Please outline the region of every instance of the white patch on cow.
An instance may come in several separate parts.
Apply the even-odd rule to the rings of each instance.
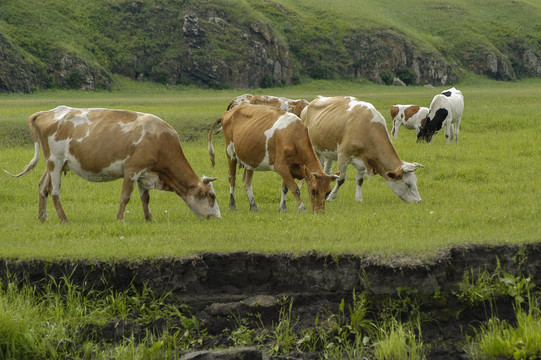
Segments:
[[[352,164],[358,171],[365,170],[366,170],[366,166],[364,162],[361,158],[356,157],[352,157],[350,160],[350,164]],[[371,174],[369,175],[373,175],[375,174]]]
[[[288,126],[296,121],[300,121],[300,119],[295,115],[291,113],[286,113],[278,118],[271,128],[265,131],[264,133],[267,139],[267,142],[273,136],[275,131],[287,128]]]
[[[72,108],[65,106],[61,105],[63,106],[58,106],[57,108],[53,109],[54,115],[54,120],[61,120]]]
[[[119,126],[124,134],[128,134],[134,131],[136,128],[140,127],[142,131],[140,136],[137,140],[133,142],[133,145],[137,145],[142,142],[146,135],[147,131],[147,130],[144,125],[143,125],[138,121],[133,121],[135,122],[123,123],[118,123]],[[143,114],[138,113],[138,117],[140,115],[145,115]]]
[[[356,98],[352,97],[346,97],[346,99],[350,99],[350,102],[347,111],[349,112],[353,110],[353,108],[357,107],[357,106],[369,108],[367,109],[371,110],[375,110],[375,107],[370,103],[358,100]]]
[[[264,134],[266,138],[265,147],[265,155],[262,161],[254,168],[248,166],[244,164],[248,169],[260,171],[274,171],[274,166],[270,164],[268,149],[268,144],[269,140],[273,137],[275,132],[279,130],[287,128],[288,126],[296,121],[300,121],[300,119],[295,115],[291,113],[286,113],[278,118],[271,128],[265,131]]]
[[[363,107],[368,109],[372,114],[371,122],[379,123],[385,126],[386,127],[385,119],[383,117],[375,108],[371,103],[366,102],[355,99],[357,98],[351,97],[345,97],[345,98],[350,100],[350,102],[346,111],[348,112],[352,111],[355,107]]]
[[[131,177],[132,181],[139,183],[143,188],[148,189],[152,189],[163,190],[163,183],[160,179],[157,173],[145,170],[143,170]]]
[[[75,157],[68,153],[67,155],[66,164],[72,172],[76,174],[87,181],[98,182],[110,181],[124,177],[124,171],[123,166],[126,160],[127,159],[115,161],[105,168],[104,168],[97,173],[87,171],[82,168],[80,164]]]
[[[234,143],[232,141],[227,145],[226,150],[226,152],[230,159],[236,159],[236,155]]]
[[[324,102],[328,101],[332,99],[332,97],[327,97],[319,95],[318,95],[316,99],[316,100]]]

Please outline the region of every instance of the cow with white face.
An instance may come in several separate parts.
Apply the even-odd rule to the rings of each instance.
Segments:
[[[232,100],[228,105],[227,110],[229,110],[234,107],[242,103],[247,103],[255,105],[265,105],[275,107],[294,114],[300,117],[302,111],[309,103],[307,100],[301,99],[294,100],[283,97],[279,97],[266,95],[256,96],[249,94],[245,94],[237,97]]]
[[[281,200],[279,210],[283,212],[287,211],[285,198],[289,188],[297,201],[297,208],[300,213],[306,210],[300,196],[300,191],[294,179],[304,179],[308,186],[313,211],[323,212],[325,208],[325,198],[331,190],[331,182],[339,176],[325,174],[319,160],[314,152],[306,127],[295,114],[264,105],[253,105],[243,103],[227,111],[211,126],[208,139],[209,155],[214,166],[215,154],[212,141],[213,128],[221,123],[223,128],[229,172],[230,198],[230,210],[236,210],[236,204],[234,195],[236,171],[237,165],[245,167],[244,179],[244,185],[250,204],[250,210],[257,210],[252,188],[252,177],[254,171],[273,171],[279,174],[283,179]]]
[[[455,135],[455,143],[458,143],[459,128],[464,108],[464,99],[461,91],[453,87],[438,94],[434,97],[430,105],[430,109],[427,121],[421,128],[417,136],[417,142],[425,141],[430,143],[434,134],[445,127],[445,132],[446,142],[448,145]]]
[[[392,105],[390,109],[390,114],[393,121],[393,125],[391,133],[393,138],[397,138],[400,126],[404,126],[408,130],[414,129],[417,134],[426,121],[428,116],[429,110],[427,107],[422,107],[415,105],[404,105],[398,104],[396,105]]]
[[[60,201],[61,173],[70,170],[87,181],[100,182],[123,178],[120,206],[117,216],[118,221],[123,221],[126,206],[130,199],[133,190],[136,184],[140,192],[145,220],[150,221],[152,217],[149,207],[149,190],[154,189],[172,191],[182,198],[197,217],[221,217],[214,190],[211,183],[216,178],[205,178],[199,179],[183,154],[178,135],[172,127],[154,115],[124,110],[96,109],[82,109],[60,106],[54,109],[33,114],[27,121],[34,141],[35,156],[20,174],[10,176],[20,177],[33,169],[38,161],[40,145],[46,162],[46,170],[39,183],[39,220],[46,221],[46,199],[50,194],[61,223],[68,221]]]
[[[380,174],[386,181],[392,190],[403,200],[407,202],[420,202],[421,198],[416,185],[417,179],[414,172],[422,164],[405,162],[401,160],[391,142],[384,118],[370,103],[360,101],[353,97],[325,97],[319,96],[306,107],[301,114],[301,118],[308,128],[311,140],[316,152],[325,162],[325,171],[330,172],[332,165],[332,160],[337,160],[340,177],[327,199],[329,201],[336,198],[339,188],[345,181],[347,166],[351,163],[357,170],[357,184],[355,200],[363,201],[361,187],[366,173],[371,175]]]

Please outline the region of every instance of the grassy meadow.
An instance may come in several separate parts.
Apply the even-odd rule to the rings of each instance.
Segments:
[[[288,195],[289,213],[278,213],[281,179],[276,173],[260,172],[254,175],[254,193],[260,212],[251,212],[241,181],[242,173],[237,174],[237,212],[228,211],[229,191],[223,135],[214,136],[216,167],[212,169],[208,158],[206,137],[209,127],[222,113],[232,98],[246,92],[312,100],[317,95],[351,95],[374,104],[391,126],[389,108],[392,104],[409,103],[428,106],[433,96],[444,88],[407,87],[403,88],[379,86],[364,82],[307,81],[302,85],[269,89],[247,90],[238,89],[216,90],[137,83],[117,78],[117,84],[111,92],[45,91],[32,94],[0,94],[0,167],[18,173],[33,157],[33,146],[25,120],[34,112],[59,106],[124,108],[156,114],[175,127],[179,133],[186,156],[198,175],[216,176],[220,179],[214,183],[223,219],[201,220],[194,216],[181,199],[169,192],[151,191],[150,207],[156,221],[145,223],[137,190],[133,193],[124,224],[116,221],[121,185],[121,181],[105,183],[89,183],[70,173],[62,178],[62,204],[71,223],[61,225],[49,198],[47,223],[38,222],[38,182],[45,166],[42,155],[34,171],[19,179],[0,173],[0,257],[76,258],[103,259],[169,257],[188,256],[203,252],[251,251],[296,253],[309,252],[368,254],[388,259],[402,257],[414,262],[424,259],[449,246],[473,243],[493,244],[535,242],[541,240],[541,146],[538,142],[541,125],[538,116],[541,94],[541,81],[496,82],[474,77],[467,77],[456,85],[465,96],[465,108],[458,145],[446,145],[443,131],[436,135],[431,144],[417,144],[415,132],[402,128],[394,143],[402,160],[422,163],[426,168],[417,170],[418,188],[423,201],[418,204],[405,203],[396,196],[380,176],[367,178],[363,186],[364,202],[355,202],[355,171],[350,166],[346,182],[335,201],[326,204],[326,214],[297,213],[293,195]],[[301,191],[306,206],[310,208],[308,196],[304,187]]]

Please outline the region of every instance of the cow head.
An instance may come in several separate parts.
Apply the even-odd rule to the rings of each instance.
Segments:
[[[196,186],[192,187],[183,198],[188,206],[196,216],[201,217],[199,218],[205,217],[209,218],[214,217],[221,218],[221,215],[214,190],[211,182],[218,178],[210,178],[203,176]]]
[[[428,117],[423,127],[422,127],[417,135],[417,142],[425,141],[428,143],[430,143],[434,134],[438,131],[442,129],[443,123],[447,117],[448,113],[448,110],[444,108],[439,108],[435,113],[433,118]]]
[[[311,172],[306,168],[304,168],[305,174],[304,178],[305,178],[307,185],[313,212],[325,212],[325,203],[327,197],[331,191],[331,182],[339,178],[339,172],[330,175],[326,174],[322,171],[318,172]]]
[[[403,162],[403,165],[397,170],[385,173],[390,180],[386,180],[391,189],[403,200],[407,202],[420,202],[421,200],[417,187],[417,179],[414,171],[419,167],[424,167],[422,164]]]

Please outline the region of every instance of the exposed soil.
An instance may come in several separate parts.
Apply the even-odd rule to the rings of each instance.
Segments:
[[[99,290],[112,287],[120,292],[132,286],[141,289],[145,286],[157,294],[169,292],[180,302],[189,306],[191,313],[197,317],[213,338],[204,348],[229,345],[221,334],[225,328],[234,328],[240,319],[255,313],[261,314],[261,321],[267,326],[277,322],[279,310],[284,298],[293,299],[293,317],[298,319],[297,330],[314,326],[315,318],[336,314],[342,300],[351,301],[353,292],[366,294],[376,313],[384,304],[404,300],[404,289],[429,321],[424,321],[422,327],[423,341],[430,346],[430,359],[466,358],[463,348],[465,335],[491,315],[485,304],[472,305],[460,302],[456,294],[464,274],[485,269],[491,274],[499,267],[508,274],[529,276],[539,289],[541,282],[541,243],[523,245],[481,246],[467,246],[450,248],[425,263],[403,259],[393,263],[383,262],[376,258],[356,255],[328,255],[313,253],[296,255],[248,253],[244,252],[225,254],[208,253],[188,258],[167,258],[142,261],[119,261],[107,262],[95,260],[73,261],[68,260],[0,259],[0,279],[9,274],[39,285],[45,279],[58,279],[68,275],[73,283]],[[123,336],[144,331],[135,325],[119,321],[100,329],[101,334],[112,341]],[[501,319],[513,320],[513,299],[506,297],[498,300],[494,304]],[[261,358],[259,353],[253,349],[246,349],[251,355],[245,354],[243,358]],[[239,358],[235,355],[219,355],[220,359]],[[310,357],[297,354],[287,358],[303,358]]]

